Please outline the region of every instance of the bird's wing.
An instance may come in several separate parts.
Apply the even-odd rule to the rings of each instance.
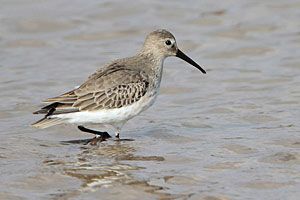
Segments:
[[[45,102],[52,103],[35,113],[44,113],[49,114],[50,110],[54,114],[58,114],[81,111],[93,111],[103,109],[109,109],[118,108],[132,104],[140,99],[146,93],[149,83],[148,76],[144,72],[137,70],[125,68],[123,65],[113,65],[90,76],[88,80],[78,88],[57,97],[47,99]],[[56,105],[53,109],[51,105]]]

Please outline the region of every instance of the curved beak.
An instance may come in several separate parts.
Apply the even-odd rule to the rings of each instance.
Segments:
[[[178,57],[192,65],[197,68],[203,73],[206,74],[206,71],[200,66],[190,58],[181,51],[178,49],[176,55],[176,57]]]

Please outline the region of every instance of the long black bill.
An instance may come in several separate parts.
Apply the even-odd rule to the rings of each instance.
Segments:
[[[200,66],[190,58],[181,51],[178,49],[176,55],[176,57],[178,57],[192,65],[199,69],[202,73],[206,74],[206,71]]]

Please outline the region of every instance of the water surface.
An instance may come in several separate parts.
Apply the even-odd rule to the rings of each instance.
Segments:
[[[297,199],[299,195],[300,145],[299,129],[300,109],[300,23],[300,2],[291,0],[265,1],[168,1],[139,1],[133,5],[123,1],[65,1],[10,0],[1,2],[0,13],[0,128],[0,181],[0,199],[203,199],[207,200],[234,199]],[[59,141],[88,138],[92,136],[80,132],[73,125],[64,125],[42,130],[34,129],[28,125],[39,118],[30,114],[39,107],[43,99],[61,94],[81,83],[98,68],[110,60],[132,55],[140,48],[147,33],[158,28],[166,28],[176,36],[179,47],[207,70],[206,76],[177,58],[166,59],[160,95],[153,107],[127,123],[120,137],[136,139],[131,142],[120,142],[108,141],[94,147],[80,144],[65,145]]]

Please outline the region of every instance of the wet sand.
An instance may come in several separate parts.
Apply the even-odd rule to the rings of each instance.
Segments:
[[[299,188],[300,172],[300,139],[299,135],[300,103],[300,46],[299,1],[232,1],[180,2],[141,1],[133,6],[123,1],[114,2],[84,1],[27,1],[13,0],[1,2],[0,13],[0,128],[0,181],[0,199],[188,199],[219,200],[244,199],[298,199],[300,195]],[[170,58],[165,61],[164,74],[160,95],[152,108],[127,123],[120,137],[135,139],[130,142],[107,141],[95,146],[60,143],[67,140],[84,139],[92,137],[77,130],[75,126],[64,125],[38,131],[28,125],[39,118],[31,113],[39,107],[41,100],[66,92],[83,81],[100,66],[113,59],[132,55],[140,48],[147,33],[158,28],[166,28],[175,34],[179,47],[208,71],[206,76],[177,58]]]

